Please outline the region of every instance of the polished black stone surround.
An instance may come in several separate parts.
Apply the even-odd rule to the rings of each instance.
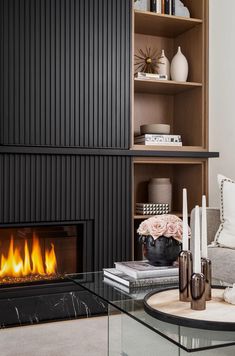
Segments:
[[[64,320],[71,320],[79,318],[106,314],[107,310],[105,303],[100,300],[99,298],[84,290],[70,281],[65,282],[33,286],[6,288],[2,288],[0,295],[0,328],[14,327],[18,326],[38,324],[48,322]]]

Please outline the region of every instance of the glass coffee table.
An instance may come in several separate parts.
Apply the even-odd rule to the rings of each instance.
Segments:
[[[117,284],[104,280],[103,272],[93,272],[95,273],[76,274],[67,276],[72,281],[91,293],[107,305],[108,313],[108,356],[181,356],[193,352],[194,355],[203,356],[235,356],[235,332],[206,330],[175,325],[167,322],[163,322],[150,316],[144,309],[143,300],[146,295],[151,291],[169,288],[173,288],[174,286],[165,285],[136,289],[134,293],[129,294],[124,286],[121,290]]]

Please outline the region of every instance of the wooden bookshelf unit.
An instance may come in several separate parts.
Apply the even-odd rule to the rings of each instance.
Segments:
[[[133,217],[134,241],[136,241],[136,230],[140,222],[148,217],[135,214],[135,202],[147,202],[147,188],[149,180],[153,178],[167,177],[171,180],[173,192],[173,213],[181,217],[182,205],[182,190],[185,186],[188,190],[189,210],[197,204],[201,204],[201,194],[207,194],[208,164],[208,158],[188,158],[188,152],[208,152],[208,0],[183,0],[184,5],[188,7],[191,17],[187,18],[142,11],[133,10],[133,47],[132,121],[131,150],[156,151],[181,151],[183,154],[182,158],[170,157],[166,158],[154,157],[138,157],[133,160]],[[177,82],[170,80],[142,80],[134,77],[135,67],[135,56],[139,49],[145,50],[150,47],[158,50],[159,55],[163,49],[170,62],[177,51],[178,45],[187,59],[189,66],[189,73],[187,82]],[[171,124],[171,134],[181,135],[183,147],[155,146],[149,146],[134,144],[134,137],[140,135],[140,126],[144,124],[158,123]],[[133,246],[136,253],[136,242]],[[135,252],[134,257],[138,256]]]

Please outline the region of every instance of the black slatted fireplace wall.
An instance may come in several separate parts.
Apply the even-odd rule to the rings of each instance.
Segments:
[[[129,154],[130,140],[130,84],[131,62],[131,0],[0,0],[0,215],[0,227],[11,227],[31,225],[65,224],[76,225],[83,221],[92,222],[92,250],[86,249],[87,256],[92,255],[92,266],[94,270],[100,270],[104,267],[113,266],[114,261],[131,259],[131,158]]]
[[[130,227],[131,165],[131,157],[66,155],[0,154],[0,227],[24,227],[28,224],[32,226],[67,225],[76,225],[85,221],[86,241],[91,241],[85,251],[85,259],[93,259],[86,267],[85,270],[100,270],[106,266],[113,266],[113,262],[130,258],[131,250]]]

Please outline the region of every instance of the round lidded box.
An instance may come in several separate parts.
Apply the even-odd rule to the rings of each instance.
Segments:
[[[140,127],[140,131],[141,135],[148,134],[166,134],[166,135],[170,134],[170,125],[164,124],[148,124],[146,125],[141,125]]]

